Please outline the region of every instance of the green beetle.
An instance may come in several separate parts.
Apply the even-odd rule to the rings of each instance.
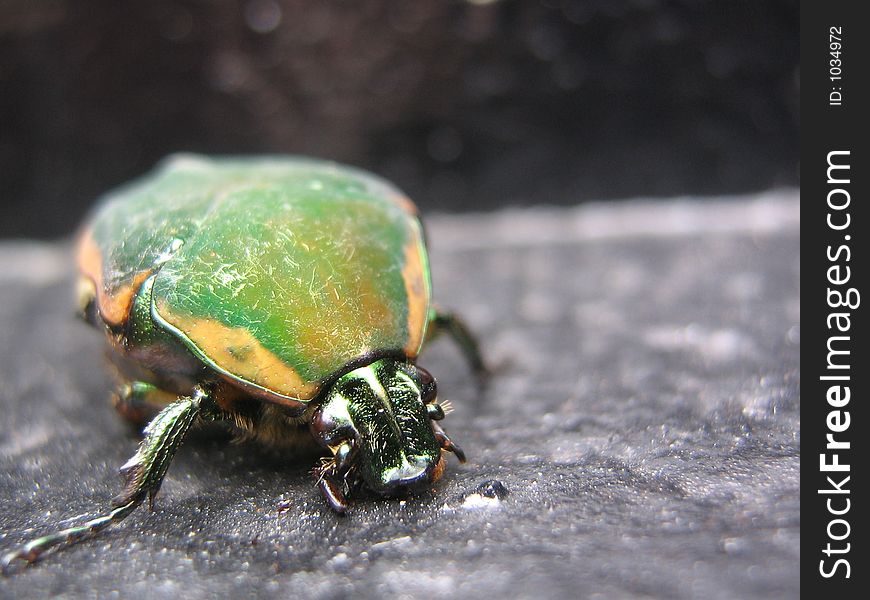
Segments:
[[[33,562],[48,548],[72,543],[124,518],[147,498],[151,504],[174,455],[190,428],[204,421],[226,421],[246,437],[293,451],[318,443],[330,456],[316,470],[318,488],[334,511],[345,512],[349,494],[360,486],[385,497],[437,481],[444,469],[443,449],[465,461],[463,452],[436,423],[446,415],[437,398],[435,379],[415,363],[423,343],[442,330],[453,336],[476,371],[484,370],[477,344],[460,320],[432,308],[430,276],[422,228],[415,205],[390,183],[360,170],[313,159],[274,157],[216,159],[180,154],[166,160],[153,174],[109,194],[86,223],[79,239],[80,307],[86,319],[106,334],[120,382],[113,401],[121,416],[144,427],[144,437],[135,455],[120,469],[126,483],[109,513],[77,526],[34,540],[6,556],[7,565],[18,559]]]

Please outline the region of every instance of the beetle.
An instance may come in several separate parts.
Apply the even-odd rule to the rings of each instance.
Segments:
[[[106,195],[83,226],[77,248],[81,315],[104,333],[119,383],[113,398],[114,407],[126,420],[145,428],[137,452],[119,469],[125,483],[110,512],[81,524],[34,540],[5,556],[6,566],[17,560],[33,562],[48,549],[73,543],[123,519],[146,499],[151,507],[172,459],[190,429],[203,422],[224,421],[243,437],[292,452],[317,445],[328,455],[314,470],[320,492],[334,512],[345,513],[350,495],[361,487],[385,497],[427,486],[441,477],[447,451],[464,463],[465,454],[438,425],[445,415],[433,376],[415,363],[423,344],[442,331],[453,337],[477,374],[485,371],[478,345],[461,319],[432,305],[429,267],[422,226],[416,206],[392,184],[367,172],[326,161],[295,157],[212,158],[177,154],[165,160],[152,174]]]

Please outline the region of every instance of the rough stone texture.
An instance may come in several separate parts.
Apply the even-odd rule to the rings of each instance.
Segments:
[[[478,393],[456,349],[440,339],[421,359],[457,408],[444,423],[471,458],[466,466],[451,463],[443,481],[431,492],[405,501],[359,500],[345,519],[332,515],[317,494],[308,471],[313,461],[271,455],[248,445],[227,445],[223,435],[198,435],[182,449],[169,472],[154,513],[142,510],[114,529],[0,581],[1,597],[87,596],[208,598],[257,594],[263,597],[502,597],[793,598],[799,594],[799,207],[797,190],[695,203],[688,200],[501,212],[488,215],[436,216],[428,221],[437,297],[466,314],[499,371],[486,390]],[[68,244],[4,243],[0,250],[0,550],[104,508],[119,486],[115,470],[135,449],[135,437],[105,404],[110,382],[102,365],[100,336],[73,318]],[[286,513],[275,510],[281,499],[294,503]]]

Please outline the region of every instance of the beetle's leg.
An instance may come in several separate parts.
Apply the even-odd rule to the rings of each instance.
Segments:
[[[141,499],[132,501],[117,508],[106,514],[86,522],[80,526],[68,528],[33,540],[23,545],[18,549],[6,554],[0,562],[4,575],[9,572],[16,561],[35,562],[43,553],[52,548],[59,546],[71,545],[104,529],[113,523],[119,522],[129,514],[141,503]]]
[[[425,340],[426,344],[443,333],[447,333],[459,346],[463,354],[474,372],[480,377],[484,377],[489,373],[482,356],[478,342],[462,319],[453,313],[444,311],[434,308],[430,308],[429,315],[429,321]]]
[[[34,562],[45,552],[51,548],[70,545],[90,536],[123,519],[148,497],[150,503],[159,489],[170,462],[191,426],[198,420],[215,420],[225,417],[206,391],[197,387],[191,396],[178,398],[175,402],[165,407],[146,427],[145,435],[135,455],[119,469],[126,482],[124,491],[113,499],[114,509],[106,514],[86,522],[80,526],[69,528],[31,541],[5,556],[1,561],[4,571],[17,561]]]
[[[176,394],[163,390],[152,384],[141,381],[129,381],[120,384],[112,396],[112,404],[116,411],[126,420],[136,426],[140,427],[156,416],[159,412],[178,398]]]
[[[332,473],[324,472],[318,482],[318,488],[326,500],[332,510],[339,514],[344,514],[348,507],[345,493],[343,489],[345,482],[338,480]]]
[[[346,477],[351,466],[354,453],[354,447],[349,441],[345,441],[336,449],[333,459],[320,473],[318,487],[332,509],[341,515],[348,509],[348,503],[346,499],[348,488]]]
[[[147,495],[151,503],[158,490],[170,463],[186,434],[197,419],[216,420],[224,418],[222,411],[218,408],[208,392],[198,386],[190,396],[180,398],[163,409],[147,426],[144,431],[144,437],[136,453],[121,467],[120,472],[126,483],[124,490],[112,500],[116,507],[137,498],[141,500]]]
[[[449,438],[449,437],[437,423],[433,422],[432,425],[436,440],[437,440],[441,448],[453,453],[461,463],[465,463],[467,459],[463,450]]]

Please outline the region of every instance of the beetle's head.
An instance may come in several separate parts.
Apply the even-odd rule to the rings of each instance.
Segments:
[[[435,380],[428,372],[408,362],[391,359],[382,359],[343,375],[335,382],[313,416],[310,427],[315,438],[333,453],[333,459],[321,469],[319,486],[332,507],[340,513],[346,509],[345,497],[351,487],[361,484],[377,494],[388,495],[424,486],[437,480],[442,474],[444,463],[442,448],[453,452],[464,462],[464,454],[444,433],[436,422],[444,418],[444,409],[438,404]]]

